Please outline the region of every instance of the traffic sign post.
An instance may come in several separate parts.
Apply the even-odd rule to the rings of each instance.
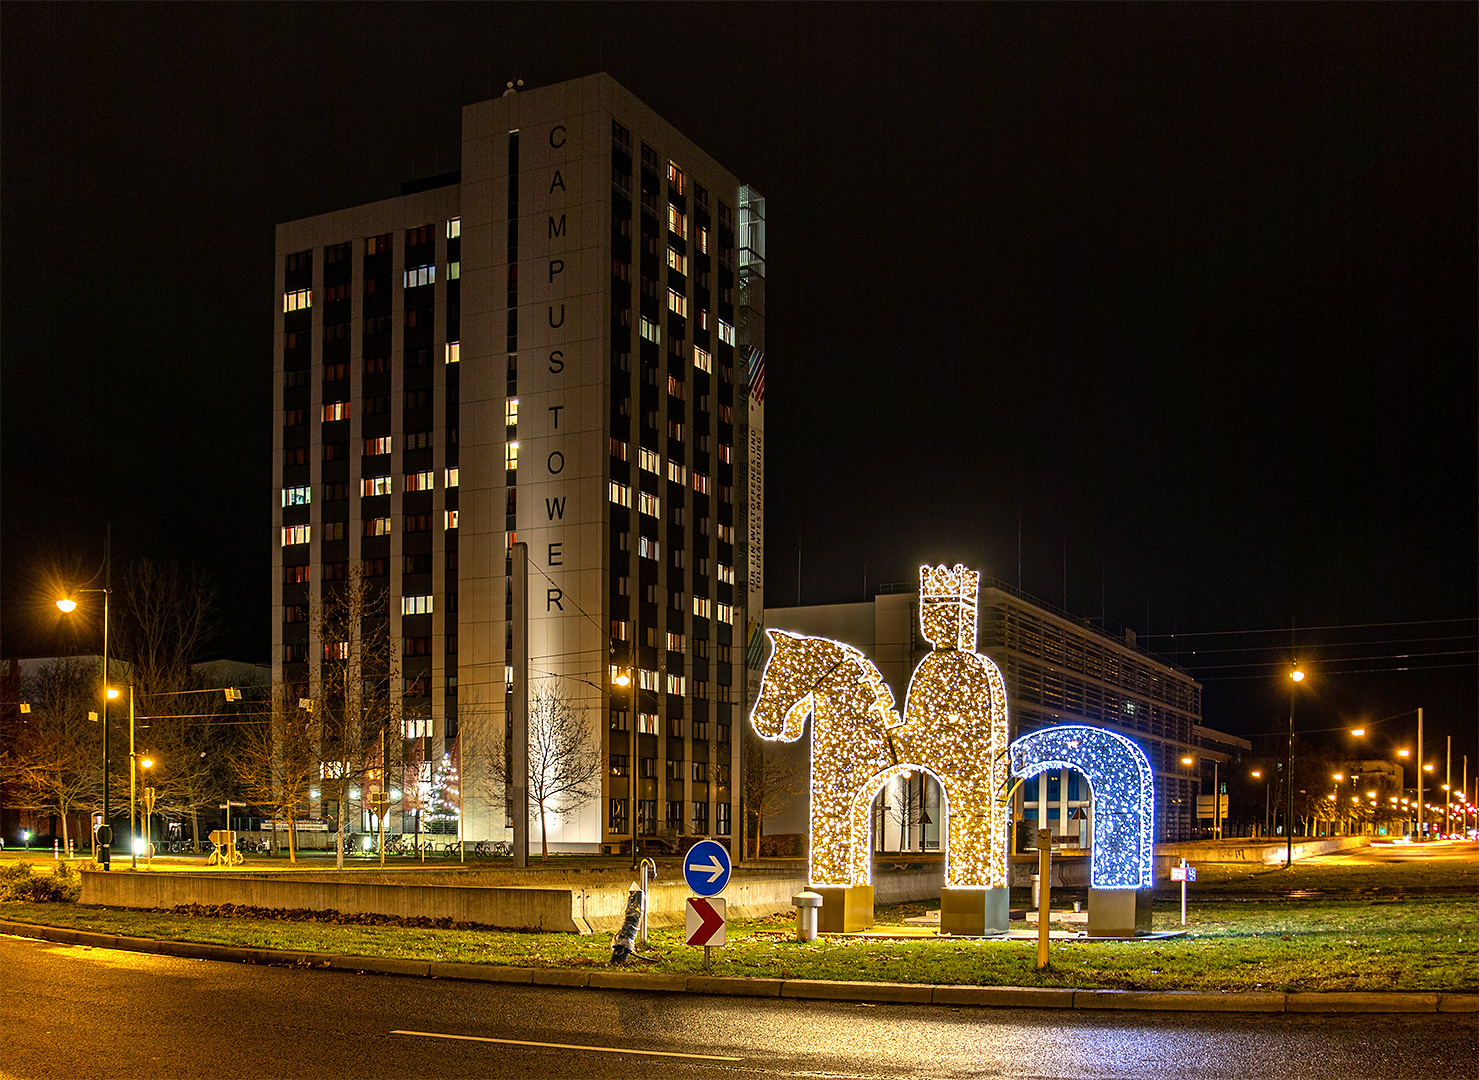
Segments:
[[[732,867],[728,849],[722,844],[713,840],[703,840],[693,846],[685,857],[683,864],[685,880],[689,888],[700,897],[716,896],[726,887],[731,874]]]
[[[710,947],[723,947],[726,942],[726,925],[727,903],[724,899],[715,897],[689,897],[686,903],[686,943],[695,946],[704,946],[705,971],[710,969]]]
[[[1172,881],[1181,881],[1181,925],[1187,925],[1187,881],[1196,881],[1196,868],[1188,864],[1183,857],[1179,866],[1170,868]]]

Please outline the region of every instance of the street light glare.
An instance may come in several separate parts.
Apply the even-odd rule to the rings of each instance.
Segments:
[[[1302,670],[1296,668],[1291,673],[1290,677],[1295,682],[1299,682],[1303,680],[1305,676]]]
[[[76,601],[68,598],[63,598],[56,601],[56,605],[63,613],[71,613],[77,606]]]
[[[620,673],[614,677],[613,681],[615,685],[624,687],[630,684],[631,678],[624,673]]]
[[[1351,730],[1351,735],[1358,737],[1363,736],[1367,733],[1365,728],[1356,728]]]
[[[107,697],[111,700],[117,699],[120,695],[120,691],[116,688],[110,687],[107,690]]]

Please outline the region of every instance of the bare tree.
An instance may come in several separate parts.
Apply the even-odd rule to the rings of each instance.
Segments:
[[[34,708],[23,716],[0,760],[17,808],[61,817],[63,848],[68,847],[68,815],[86,811],[101,803],[101,726],[87,716],[97,696],[96,672],[92,665],[78,658],[64,658],[44,664],[21,693]]]
[[[229,756],[230,766],[247,801],[270,811],[274,819],[289,822],[289,861],[296,861],[296,823],[298,816],[308,808],[314,784],[320,771],[312,713],[299,708],[295,689],[276,686]]]
[[[754,819],[754,856],[758,858],[764,820],[785,808],[805,789],[803,772],[793,753],[778,744],[762,739],[746,723],[743,791],[746,814]]]
[[[322,646],[324,657],[312,695],[324,782],[334,786],[338,797],[338,866],[342,868],[349,803],[357,787],[374,786],[389,792],[392,777],[399,776],[402,753],[402,695],[398,644],[389,635],[388,594],[354,566],[343,582],[327,585],[321,601],[309,609],[310,631]]]
[[[545,683],[532,692],[529,709],[528,784],[529,807],[538,813],[541,836],[541,852],[543,859],[548,857],[547,824],[549,818],[566,819],[578,812],[584,803],[600,796],[602,779],[601,754],[591,744],[584,709],[578,707],[557,687]],[[496,752],[483,757],[490,777],[500,785],[509,782],[509,755],[505,752]]]

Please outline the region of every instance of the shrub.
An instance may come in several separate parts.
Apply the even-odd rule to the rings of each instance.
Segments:
[[[43,903],[50,902],[76,902],[80,899],[81,885],[80,877],[68,863],[59,863],[52,874],[37,874],[29,862],[18,862],[0,872],[0,901]]]

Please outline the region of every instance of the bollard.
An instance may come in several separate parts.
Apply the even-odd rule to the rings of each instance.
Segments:
[[[54,859],[59,862],[61,858],[60,853],[60,841],[54,839],[53,850],[54,848]]]
[[[648,940],[647,905],[647,898],[649,890],[649,882],[657,878],[657,868],[654,860],[650,858],[643,858],[640,867],[640,889],[643,899],[637,941],[638,946],[645,946]]]
[[[792,897],[792,904],[797,908],[797,940],[804,943],[818,940],[818,911],[823,903],[823,897],[816,892],[804,891]]]

